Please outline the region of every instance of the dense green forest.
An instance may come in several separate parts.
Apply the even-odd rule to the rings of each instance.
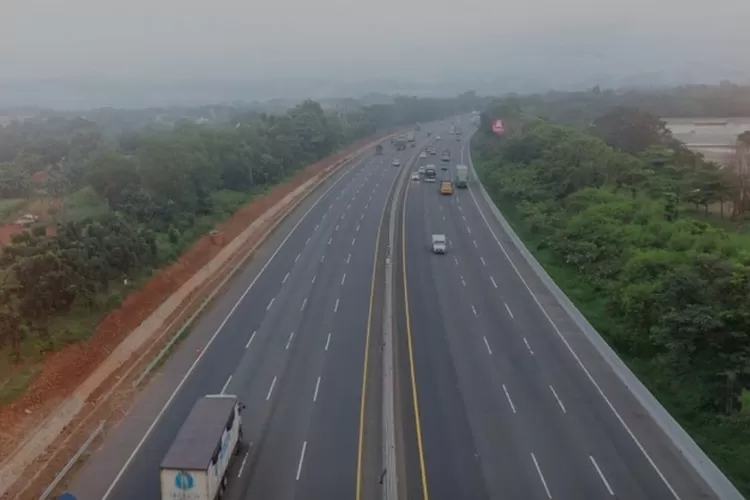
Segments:
[[[528,113],[519,99],[498,100],[483,113],[480,129],[472,140],[476,165],[485,186],[523,239],[552,276],[611,345],[744,493],[750,494],[750,235],[738,224],[694,208],[729,198],[736,189],[731,178],[672,138],[661,120],[639,109],[623,107],[616,96],[583,128],[574,111],[580,103],[580,94],[573,93],[546,108],[538,102],[535,111],[548,117],[564,108],[570,110],[569,120],[577,125],[556,124]],[[499,117],[506,119],[506,134],[500,138],[491,133],[490,120]],[[709,115],[720,114],[720,108],[710,108]],[[679,88],[670,100],[684,94]]]
[[[35,200],[59,200],[49,205],[36,226],[12,236],[12,242],[0,251],[0,377],[8,373],[8,363],[31,359],[67,343],[87,338],[100,317],[158,268],[175,259],[190,244],[259,193],[287,179],[306,166],[359,139],[396,127],[446,117],[482,105],[472,93],[449,99],[396,98],[393,103],[359,107],[345,114],[324,111],[318,103],[308,100],[283,113],[271,115],[239,108],[235,114],[221,123],[209,125],[183,121],[161,131],[147,126],[130,130],[111,141],[112,131],[128,124],[132,113],[108,113],[109,119],[103,124],[82,118],[38,117],[0,127],[0,210],[5,219]]]
[[[683,117],[750,117],[750,86],[723,82],[719,85],[689,85],[677,88],[657,89],[602,89],[598,87],[578,92],[565,92],[551,91],[545,94],[521,95],[511,95],[512,100],[526,112],[557,123],[577,123],[588,124],[614,108],[623,106],[635,108],[651,113],[657,116],[674,118]]]

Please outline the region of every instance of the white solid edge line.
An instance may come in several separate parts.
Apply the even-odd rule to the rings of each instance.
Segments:
[[[277,378],[275,375],[270,386],[267,394],[266,401],[270,400],[272,394],[274,389]]]
[[[496,235],[479,204],[471,188],[469,188],[469,192],[479,212],[487,227],[509,263],[522,282],[534,301],[540,309],[545,317],[588,378],[618,420],[665,485],[676,500],[681,499],[640,442],[610,401],[605,394],[562,333],[541,304],[499,240]]]
[[[297,470],[296,476],[296,480],[298,481],[300,477],[306,451],[307,441],[304,441],[303,444]]]
[[[597,463],[592,455],[589,456],[590,460],[599,475],[607,490],[611,497],[615,495],[610,485]]]
[[[534,463],[535,467],[537,471],[542,484],[549,499],[553,498],[552,497],[551,494],[544,477],[540,467],[535,456],[533,452],[531,452],[531,457]]]
[[[339,182],[350,174],[358,163],[363,163],[363,159],[353,165],[330,185],[307,210],[300,219],[292,228],[273,253],[227,314],[180,381],[153,421],[124,464],[120,469],[100,500],[106,500],[112,492],[126,470],[132,462],[135,456],[140,450],[186,381],[228,321],[260,277],[295,231],[313,210]]]

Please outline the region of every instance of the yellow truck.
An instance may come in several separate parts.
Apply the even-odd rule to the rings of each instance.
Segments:
[[[440,186],[440,193],[446,195],[452,195],[453,193],[453,185],[452,181],[448,180],[442,180]]]

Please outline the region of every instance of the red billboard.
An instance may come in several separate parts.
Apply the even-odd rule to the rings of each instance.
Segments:
[[[503,134],[505,130],[503,121],[500,119],[496,119],[492,121],[492,131],[497,135],[501,135]]]

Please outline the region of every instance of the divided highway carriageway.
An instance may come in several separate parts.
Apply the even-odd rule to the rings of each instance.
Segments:
[[[369,151],[333,177],[303,203],[229,285],[144,390],[119,426],[112,430],[71,483],[70,491],[81,500],[159,499],[159,464],[192,406],[202,395],[220,392],[237,395],[244,404],[244,443],[231,468],[226,499],[426,500],[539,499],[585,500],[606,498],[671,500],[718,498],[558,305],[554,304],[497,220],[471,168],[468,187],[442,196],[437,184],[410,178],[420,165],[435,164],[440,175],[454,175],[456,164],[472,165],[468,145],[472,128],[467,116],[422,125],[414,146],[399,152],[386,141],[382,156]],[[449,243],[445,255],[431,253],[431,234],[445,234]],[[454,122],[465,132],[459,137],[448,133]],[[419,158],[426,146],[436,148],[437,154]],[[442,151],[450,150],[451,162],[441,162]]]

